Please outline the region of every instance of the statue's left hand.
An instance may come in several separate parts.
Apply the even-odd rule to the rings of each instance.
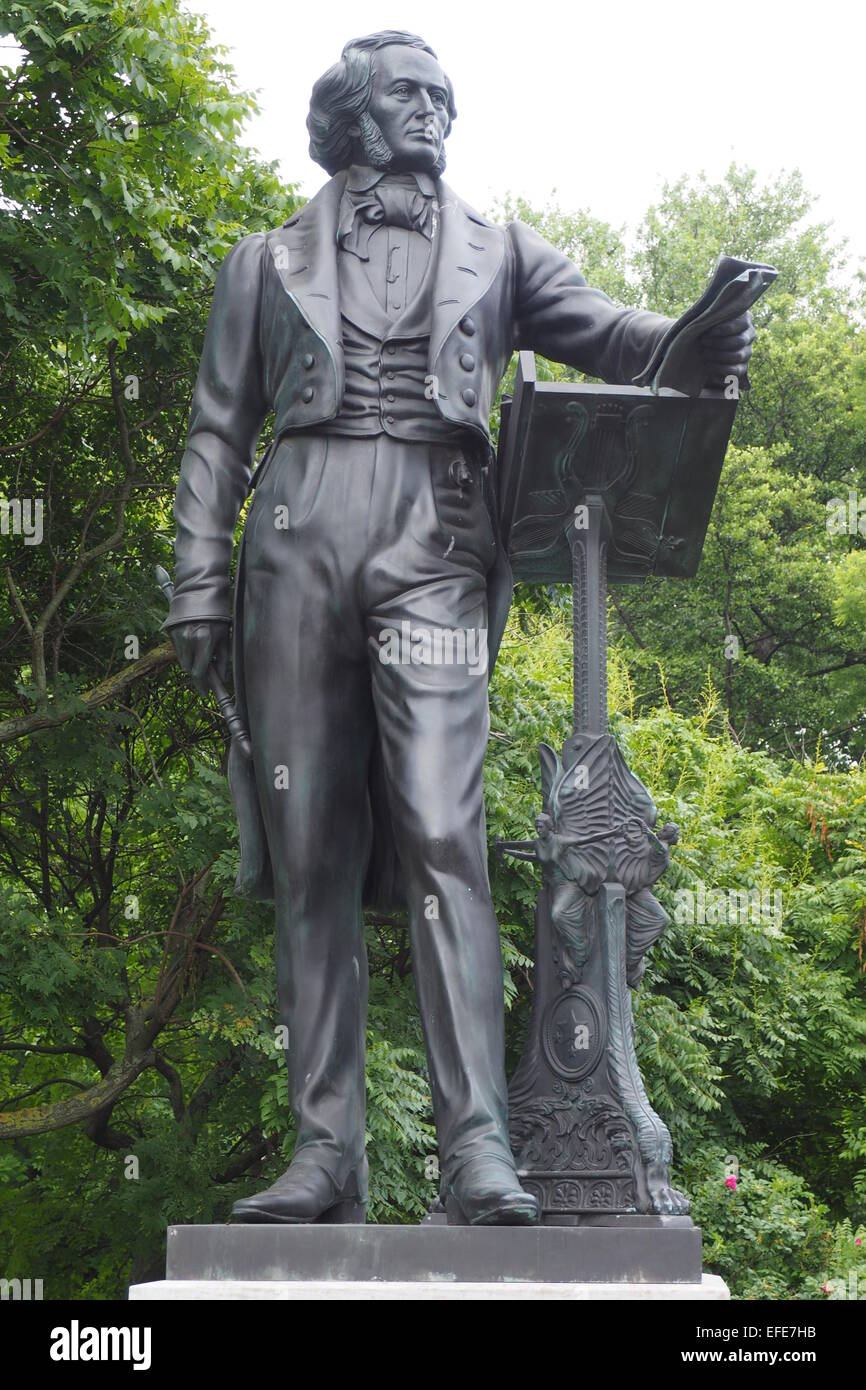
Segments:
[[[746,312],[736,317],[723,322],[706,331],[696,342],[707,369],[706,385],[720,387],[726,384],[725,379],[734,375],[740,383],[745,379],[754,341],[756,335],[750,312]]]

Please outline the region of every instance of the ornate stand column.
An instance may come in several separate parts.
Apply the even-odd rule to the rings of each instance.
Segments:
[[[612,526],[602,491],[587,491],[566,532],[571,551],[574,604],[574,731],[559,756],[548,745],[539,746],[544,801],[534,843],[503,842],[502,851],[539,862],[544,880],[536,911],[536,967],[533,1011],[526,1047],[509,1087],[511,1139],[523,1185],[538,1196],[546,1220],[567,1220],[583,1213],[685,1214],[690,1204],[670,1183],[671,1143],[669,1131],[649,1103],[635,1056],[631,992],[640,983],[646,953],[670,920],[650,890],[667,866],[678,828],[670,823],[654,833],[657,811],[647,790],[631,772],[608,729],[606,652],[607,550]]]

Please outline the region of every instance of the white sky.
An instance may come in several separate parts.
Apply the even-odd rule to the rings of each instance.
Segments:
[[[763,178],[798,167],[818,201],[814,217],[833,222],[837,237],[848,237],[850,253],[866,258],[866,9],[861,0],[787,0],[711,4],[700,0],[629,0],[592,8],[582,3],[486,4],[470,0],[391,0],[186,0],[187,7],[206,16],[217,40],[229,48],[241,87],[258,90],[262,114],[248,127],[247,138],[309,197],[328,177],[308,157],[305,121],[312,82],[335,60],[348,39],[383,28],[410,29],[432,45],[455,86],[458,117],[448,142],[446,179],[463,198],[483,211],[509,189],[542,206],[552,193],[565,210],[585,208],[595,216],[634,229],[648,204],[658,197],[664,180],[702,171],[715,180],[732,160],[753,166]]]

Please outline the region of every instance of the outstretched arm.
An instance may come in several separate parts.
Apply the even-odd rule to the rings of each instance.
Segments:
[[[515,346],[532,350],[612,384],[629,384],[648,364],[656,346],[674,321],[666,317],[643,310],[620,308],[601,291],[590,288],[572,262],[527,225],[515,221],[507,226],[515,262]],[[707,332],[694,344],[706,372],[705,382],[716,384],[731,374],[744,379],[755,335],[748,312]]]
[[[602,291],[590,288],[575,265],[529,226],[513,221],[507,228],[515,256],[515,347],[527,348],[613,384],[629,384],[648,361],[653,350],[673,321],[662,315],[616,306]]]

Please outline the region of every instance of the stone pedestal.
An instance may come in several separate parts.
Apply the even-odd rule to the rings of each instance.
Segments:
[[[701,1274],[701,1233],[688,1217],[620,1216],[581,1217],[572,1224],[531,1227],[459,1227],[429,1220],[417,1226],[334,1225],[180,1226],[168,1228],[166,1280],[130,1288],[130,1299],[263,1298],[290,1299],[508,1299],[727,1298],[723,1281]]]
[[[727,1287],[718,1276],[704,1275],[701,1284],[653,1284],[485,1282],[309,1281],[236,1281],[166,1280],[131,1286],[128,1294],[131,1301],[259,1301],[268,1300],[291,1301],[596,1301],[628,1300],[649,1301],[722,1301],[731,1298]]]

